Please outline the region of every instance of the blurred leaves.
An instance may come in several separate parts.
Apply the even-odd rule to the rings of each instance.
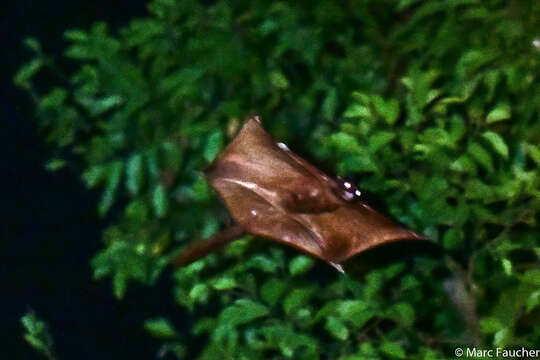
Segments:
[[[34,349],[48,359],[53,360],[56,358],[54,354],[54,346],[53,341],[46,323],[37,317],[33,311],[29,311],[20,319],[25,331],[24,338]]]
[[[291,275],[295,276],[296,275],[302,274],[308,271],[314,266],[315,262],[315,260],[309,257],[302,255],[300,255],[291,260],[289,266],[289,270],[291,274]]]
[[[151,319],[147,320],[144,324],[145,329],[152,335],[159,338],[172,338],[176,336],[176,331],[172,325],[171,325],[167,319],[161,318],[157,318],[155,319]]]

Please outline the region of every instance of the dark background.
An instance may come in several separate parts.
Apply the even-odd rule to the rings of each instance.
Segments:
[[[34,122],[32,104],[27,95],[12,85],[14,72],[32,56],[21,44],[26,36],[38,37],[46,53],[59,56],[65,45],[62,35],[65,29],[90,26],[94,21],[106,21],[112,29],[126,24],[131,18],[146,15],[146,1],[132,0],[108,1],[103,0],[81,1],[41,1],[21,0],[16,2],[0,5],[0,39],[2,43],[0,94],[1,123],[0,132],[0,166],[2,185],[1,256],[2,297],[0,337],[2,344],[0,358],[35,359],[42,358],[24,340],[20,317],[30,309],[49,324],[55,343],[57,359],[155,358],[159,347],[144,331],[141,326],[144,319],[165,314],[170,317],[175,315],[169,275],[161,277],[161,282],[152,288],[131,286],[124,300],[118,301],[113,297],[109,281],[93,281],[89,262],[91,256],[100,248],[101,233],[108,221],[97,217],[95,211],[96,195],[86,190],[76,174],[68,169],[53,173],[45,171],[44,163],[53,155],[39,136]]]

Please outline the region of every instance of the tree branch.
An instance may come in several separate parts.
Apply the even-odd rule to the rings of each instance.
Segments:
[[[479,320],[477,312],[477,306],[476,301],[471,291],[473,284],[469,284],[466,271],[461,266],[461,265],[450,256],[446,256],[445,259],[448,267],[453,274],[453,276],[444,282],[444,288],[448,295],[450,300],[457,309],[463,320],[471,337],[471,343],[476,346],[479,347],[483,346],[483,339],[480,331]]]

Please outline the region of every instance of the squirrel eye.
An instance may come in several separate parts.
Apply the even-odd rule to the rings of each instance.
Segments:
[[[361,192],[353,182],[347,179],[338,179],[338,181],[340,185],[342,198],[347,201],[352,201],[357,200],[361,197]]]

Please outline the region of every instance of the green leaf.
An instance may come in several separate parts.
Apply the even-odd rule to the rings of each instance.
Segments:
[[[371,113],[369,109],[365,106],[360,104],[353,104],[345,111],[344,116],[345,118],[364,117],[370,117]]]
[[[115,199],[116,193],[121,180],[122,176],[123,167],[124,163],[120,161],[116,161],[107,166],[107,183],[98,207],[98,212],[100,216],[104,216],[108,211],[112,205]]]
[[[198,320],[193,330],[194,334],[199,335],[206,333],[210,333],[216,328],[217,324],[217,322],[215,318],[203,317]]]
[[[469,77],[475,73],[480,68],[493,61],[496,54],[492,50],[488,48],[476,49],[473,48],[465,52],[463,56],[460,59],[456,67],[457,72],[462,79]]]
[[[232,289],[236,286],[236,282],[235,279],[230,277],[225,276],[219,278],[215,281],[213,283],[213,287],[217,290],[228,290]]]
[[[65,89],[61,88],[55,88],[49,92],[44,96],[40,100],[39,104],[39,108],[44,109],[54,109],[59,107],[63,105],[69,95]]]
[[[286,314],[290,314],[294,311],[306,305],[314,293],[314,288],[298,288],[293,290],[292,290],[283,302],[283,307]]]
[[[198,202],[203,202],[207,200],[210,196],[210,189],[208,184],[204,177],[201,176],[196,178],[195,182],[187,190],[188,195],[191,200]]]
[[[500,320],[494,317],[489,317],[482,319],[480,322],[480,328],[483,333],[491,334],[496,332],[503,328],[504,326]]]
[[[291,260],[290,264],[289,265],[289,270],[290,274],[294,276],[305,273],[306,272],[310,270],[314,265],[315,261],[310,257],[302,255],[300,255]]]
[[[484,78],[484,82],[488,88],[488,92],[487,96],[488,100],[490,100],[494,98],[496,88],[500,80],[501,76],[500,71],[496,70],[492,70],[494,71],[489,71],[485,74]]]
[[[527,147],[527,153],[536,164],[536,165],[540,167],[540,147],[530,144],[528,144]]]
[[[261,297],[264,301],[272,306],[276,304],[279,300],[285,293],[288,287],[286,282],[280,279],[275,278],[271,278],[265,282],[261,287]]]
[[[340,132],[335,134],[330,137],[330,144],[335,147],[339,151],[345,153],[352,153],[359,150],[359,145],[357,139],[352,136],[346,133]]]
[[[247,299],[240,299],[242,300],[237,300],[234,304],[224,309],[220,314],[218,319],[220,324],[225,324],[229,326],[236,326],[248,323],[258,318],[266,316],[269,312],[267,308],[263,305]]]
[[[530,294],[527,303],[527,313],[530,313],[533,309],[537,308],[540,304],[540,290],[536,290]]]
[[[141,154],[135,152],[128,160],[126,166],[126,188],[132,195],[136,195],[139,191],[142,184],[143,178],[143,158]]]
[[[476,165],[475,165],[473,160],[469,156],[465,155],[461,155],[460,157],[450,164],[450,169],[454,170],[455,171],[469,173],[475,173],[476,171]]]
[[[88,188],[93,188],[99,184],[106,176],[107,172],[107,168],[106,167],[101,165],[97,165],[97,166],[90,167],[89,169],[85,171],[82,175],[83,180]]]
[[[172,338],[176,336],[176,332],[174,328],[168,320],[164,318],[157,318],[153,319],[146,320],[143,327],[153,336],[159,338],[167,339],[168,338]]]
[[[397,120],[399,116],[400,110],[399,102],[395,99],[391,99],[385,102],[381,97],[375,97],[374,102],[373,102],[376,110],[384,119],[388,125],[393,125]]]
[[[339,319],[332,316],[328,316],[326,323],[325,328],[330,334],[339,340],[343,341],[347,339],[349,335],[349,331],[343,322]]]
[[[495,346],[500,347],[504,347],[508,344],[511,339],[512,335],[512,332],[510,328],[506,327],[505,327],[494,334],[493,343]]]
[[[29,82],[36,73],[44,66],[44,61],[40,58],[36,58],[31,61],[20,68],[17,72],[14,77],[14,82],[17,86],[22,87],[29,87]]]
[[[495,108],[488,113],[486,120],[487,123],[490,124],[510,119],[511,115],[510,109],[509,105],[505,104],[498,104]]]
[[[295,332],[289,324],[286,325],[278,322],[279,323],[263,327],[261,331],[265,339],[265,344],[280,351],[286,358],[292,358],[301,347],[305,349],[303,355],[305,356],[298,356],[298,358],[307,360],[310,359],[318,359],[317,342],[311,337]]]
[[[62,169],[66,164],[66,162],[62,159],[53,159],[49,161],[48,161],[46,165],[45,166],[48,171],[56,171]]]
[[[324,118],[328,120],[332,120],[335,115],[337,107],[337,93],[335,88],[331,88],[328,92],[323,102],[321,109]]]
[[[400,0],[398,5],[397,8],[400,11],[405,9],[421,1],[422,0]]]
[[[289,87],[289,82],[283,73],[282,73],[278,71],[274,71],[270,73],[270,81],[271,85],[275,88],[281,89],[285,89]]]
[[[406,357],[405,351],[403,349],[398,343],[390,342],[384,342],[380,347],[380,351],[385,354],[392,358],[403,359],[407,358]]]
[[[73,42],[84,42],[88,41],[88,34],[84,31],[77,29],[69,29],[71,30],[66,30],[64,33],[64,38]]]
[[[43,354],[47,353],[47,346],[41,339],[25,333],[24,338],[36,351]]]
[[[113,277],[113,290],[114,294],[117,299],[122,299],[127,289],[127,282],[128,284],[127,276],[122,272],[117,272]]]
[[[377,315],[377,312],[370,308],[370,305],[366,302],[359,300],[345,300],[339,302],[336,307],[336,312],[339,316],[339,318],[353,325],[357,329],[358,329],[365,325],[372,318]]]
[[[127,217],[135,221],[140,224],[145,222],[148,218],[148,207],[146,202],[140,200],[136,200],[127,205],[125,213]]]
[[[457,228],[449,228],[445,233],[443,237],[443,245],[446,249],[453,250],[460,248],[463,245],[464,241],[464,235],[462,230]]]
[[[209,162],[213,161],[214,159],[221,150],[223,146],[224,141],[223,136],[221,130],[217,130],[212,132],[208,138],[207,142],[204,149],[204,158]]]
[[[492,146],[495,150],[495,151],[501,155],[505,158],[509,158],[508,157],[509,152],[508,147],[503,138],[498,134],[492,131],[487,131],[482,134],[482,135]]]
[[[168,207],[168,199],[167,194],[163,186],[164,185],[159,184],[159,185],[155,187],[153,194],[152,200],[154,208],[155,213],[158,218],[163,217],[166,215]]]
[[[92,116],[97,116],[102,114],[123,103],[122,97],[116,95],[112,95],[104,98],[98,99],[91,97],[86,96],[82,96],[77,99],[79,103],[85,107]]]
[[[202,283],[200,283],[193,286],[189,293],[189,297],[195,302],[206,302],[210,294],[209,289],[207,285]]]
[[[253,257],[244,265],[248,268],[253,268],[261,270],[263,272],[269,273],[273,273],[277,271],[278,265],[275,260],[270,257],[262,255],[258,255]]]
[[[512,265],[511,261],[505,258],[506,259],[502,259],[502,263],[504,271],[507,276],[511,276],[512,274]]]
[[[356,156],[348,156],[342,160],[342,161],[338,166],[338,174],[348,174],[358,172],[377,172],[378,168],[374,161],[370,156],[362,155]]]
[[[479,144],[474,142],[470,143],[467,149],[467,153],[479,164],[485,168],[489,172],[493,172],[494,168],[493,161],[489,153]]]
[[[397,303],[387,310],[387,316],[394,320],[399,324],[405,327],[409,327],[412,326],[415,320],[415,313],[414,309],[411,304],[407,303]]]
[[[453,116],[450,120],[450,124],[449,137],[450,141],[454,144],[461,140],[466,133],[466,128],[465,123],[462,117],[458,116]]]
[[[37,53],[39,53],[42,51],[40,41],[33,37],[28,37],[24,39],[24,45],[29,49]]]
[[[182,149],[178,145],[171,141],[167,141],[161,144],[163,161],[163,165],[169,172],[173,173],[177,173],[180,169],[182,163],[183,157]]]
[[[396,138],[396,134],[392,132],[384,131],[380,131],[375,133],[369,138],[369,149],[373,152],[375,152],[381,148],[382,148],[388,144],[394,139]]]
[[[521,276],[521,280],[529,284],[537,286],[540,286],[540,269],[530,269],[532,270],[528,270]]]
[[[44,321],[40,319],[31,311],[25,314],[20,320],[25,330],[24,338],[35,350],[49,359],[54,359],[54,352],[53,350],[54,344],[47,325]]]
[[[488,201],[493,197],[493,189],[489,186],[476,179],[473,179],[466,183],[465,192],[465,198],[472,199],[479,199],[483,200]]]

